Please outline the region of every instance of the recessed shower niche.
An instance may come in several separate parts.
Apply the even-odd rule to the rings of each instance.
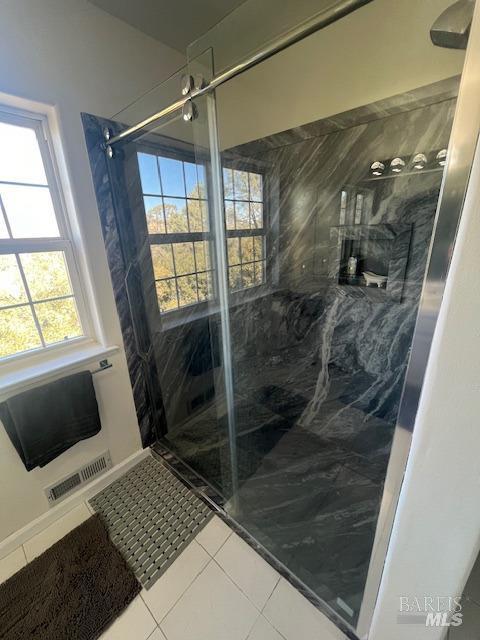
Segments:
[[[330,233],[331,246],[330,277],[339,285],[343,286],[349,295],[366,295],[373,300],[400,302],[402,298],[412,230],[411,224],[387,223],[385,224],[368,224],[346,225],[332,227]]]

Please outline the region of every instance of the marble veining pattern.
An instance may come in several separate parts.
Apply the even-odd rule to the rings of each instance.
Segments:
[[[122,128],[119,124],[87,114],[82,114],[82,119],[107,256],[120,324],[143,446],[147,446],[156,440],[159,434],[165,431],[164,409],[156,362],[146,312],[144,283],[139,266],[139,253],[133,230],[133,217],[128,198],[128,186],[125,180],[122,152],[118,151],[114,160],[109,160],[102,147],[104,127],[109,127],[114,134]]]

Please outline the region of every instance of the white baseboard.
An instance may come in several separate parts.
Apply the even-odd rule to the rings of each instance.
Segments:
[[[143,459],[151,455],[150,449],[148,448],[136,452],[98,478],[87,484],[57,505],[47,511],[27,525],[12,534],[0,543],[0,559],[4,557],[28,540],[52,524],[75,507],[89,499],[126,472]]]

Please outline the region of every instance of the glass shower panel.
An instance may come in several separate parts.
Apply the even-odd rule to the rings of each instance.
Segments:
[[[395,3],[377,0],[217,88],[214,97],[194,100],[198,116],[193,122],[197,159],[208,157],[210,217],[216,283],[209,303],[210,321],[220,326],[220,357],[226,377],[223,411],[230,437],[230,460],[235,478],[231,496],[225,494],[227,511],[336,615],[355,629],[360,612],[393,436],[396,425],[449,142],[464,52],[433,47],[428,29],[449,2]],[[215,29],[215,40],[221,39],[221,25]],[[189,464],[197,465],[194,451]]]
[[[192,326],[207,327],[210,344],[210,357],[212,364],[209,380],[208,394],[202,396],[178,431],[170,434],[162,442],[173,451],[210,485],[217,493],[218,500],[223,504],[227,499],[234,505],[238,488],[236,452],[236,439],[229,326],[226,256],[223,222],[223,200],[221,196],[221,171],[215,135],[217,129],[216,125],[215,100],[213,94],[207,94],[195,100],[194,111],[195,126],[189,125],[195,163],[203,178],[200,190],[206,206],[204,213],[204,247],[208,271],[208,287],[205,297],[192,307]],[[188,72],[197,87],[209,82],[213,76],[212,52],[208,50],[188,63]],[[197,362],[194,356],[192,362]]]
[[[124,234],[123,250],[131,253],[135,268],[130,271],[128,278],[130,308],[138,317],[138,324],[146,323],[150,343],[144,349],[153,355],[163,407],[163,420],[157,428],[160,448],[180,456],[222,496],[232,497],[232,468],[227,419],[223,411],[225,395],[221,329],[211,312],[211,305],[216,299],[215,286],[213,234],[210,219],[210,189],[211,173],[208,156],[195,153],[193,127],[183,119],[180,111],[146,128],[115,151],[112,168],[119,171],[122,186],[117,186],[117,192],[128,198],[129,227]],[[116,116],[119,121],[137,121],[150,110],[152,101],[161,97],[160,106],[179,96],[182,76],[187,72],[183,69],[165,83],[137,103]],[[135,302],[140,290],[143,298],[142,305]]]

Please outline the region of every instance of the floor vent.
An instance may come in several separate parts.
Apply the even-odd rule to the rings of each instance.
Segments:
[[[78,487],[90,481],[90,480],[103,473],[112,467],[110,453],[107,451],[97,458],[85,465],[74,473],[50,486],[45,489],[48,501],[50,505],[55,504],[72,493]]]
[[[104,471],[108,468],[108,462],[105,454],[99,458],[86,466],[80,471],[83,482],[87,482],[88,480]]]

